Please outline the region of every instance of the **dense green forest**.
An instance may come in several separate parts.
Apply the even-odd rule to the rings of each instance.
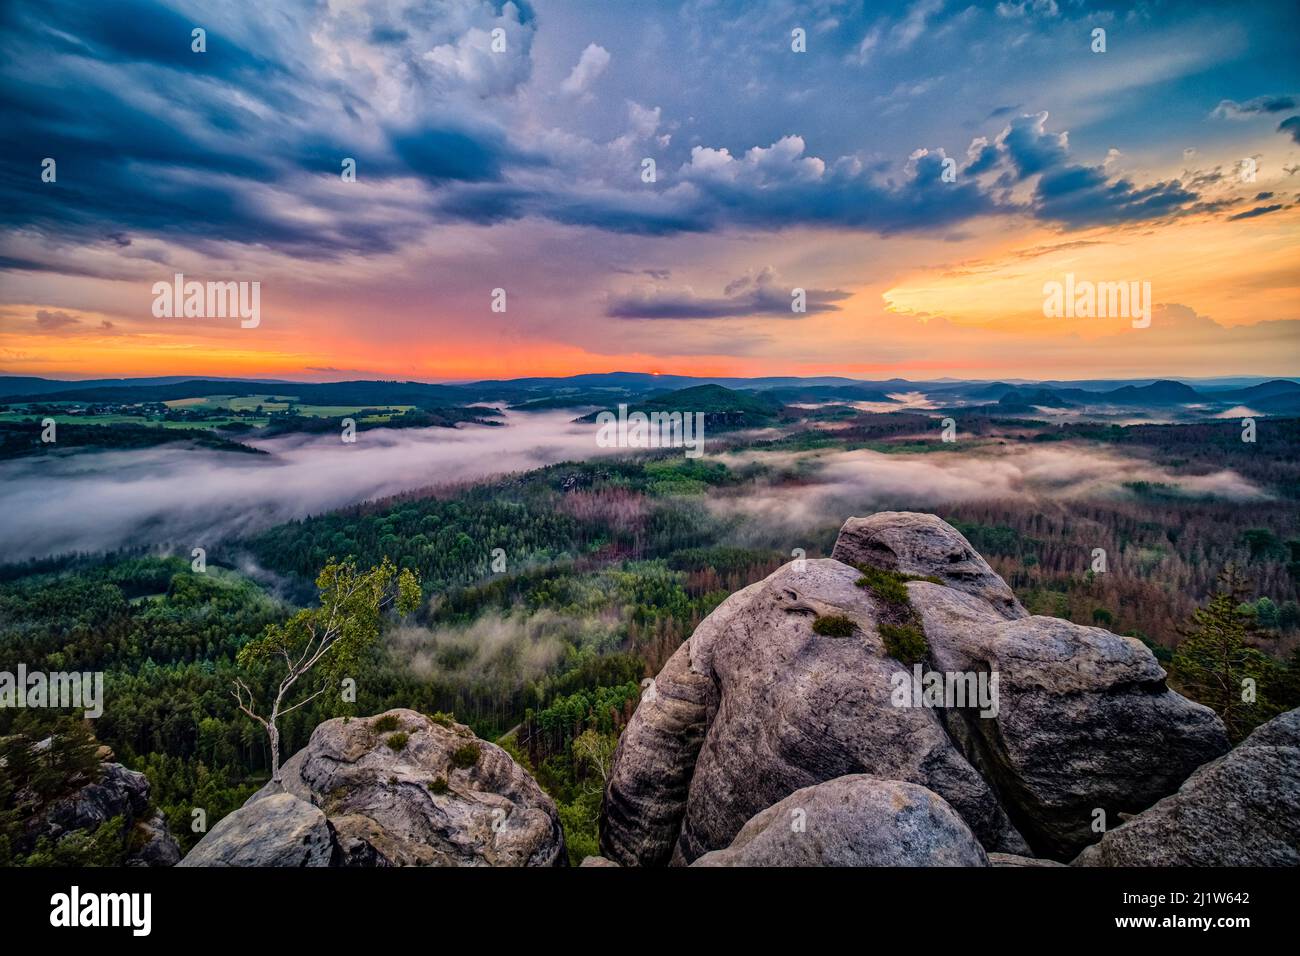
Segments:
[[[68,422],[57,423],[54,442],[42,442],[42,419],[33,416],[28,422],[0,422],[0,460],[4,460],[50,453],[56,450],[132,450],[179,443],[192,443],[202,448],[251,454],[264,454],[257,449],[204,430],[179,430],[125,422],[103,425],[90,425]]]
[[[326,695],[284,718],[282,754],[298,751],[319,721],[344,713],[370,714],[397,706],[451,715],[509,749],[557,799],[574,858],[592,852],[603,776],[619,732],[636,706],[641,685],[725,596],[771,572],[801,547],[810,558],[828,554],[843,514],[805,528],[797,540],[718,504],[780,490],[797,496],[816,475],[816,463],[662,456],[563,464],[475,485],[375,502],[279,526],[210,551],[206,571],[194,571],[188,560],[140,554],[56,559],[0,568],[0,666],[106,672],[106,707],[92,734],[129,767],[143,771],[184,850],[192,846],[191,810],[202,807],[209,827],[266,781],[269,765],[265,733],[238,712],[230,691],[239,649],[312,599],[311,580],[331,558],[353,558],[363,569],[387,561],[418,574],[424,592],[418,612],[391,618],[359,669],[355,703]],[[994,499],[933,508],[963,532],[1032,610],[1142,638],[1162,658],[1176,687],[1206,699],[1206,665],[1221,651],[1260,685],[1260,703],[1231,716],[1235,737],[1286,704],[1296,705],[1300,539],[1291,466],[1261,461],[1241,465],[1278,497],[1252,504],[1132,488],[1119,497]],[[846,432],[810,431],[746,447],[766,451],[879,447],[896,454],[918,444],[916,415],[860,416]],[[1221,467],[1238,449],[1225,443],[1214,460],[1174,431],[1143,429],[1145,455],[1177,471]],[[56,773],[34,767],[31,786],[0,788],[0,854],[32,802],[54,796]],[[67,731],[66,714],[0,709],[0,738],[35,740]],[[971,425],[973,444],[1026,440],[1025,425],[984,420]],[[113,847],[89,838],[69,862],[113,859]],[[1106,573],[1094,573],[1088,557],[1101,546],[1111,561]],[[1230,563],[1238,569],[1226,591],[1218,579]],[[1205,638],[1212,631],[1232,643],[1226,650]],[[1056,440],[1056,429],[1039,429],[1043,440]],[[52,862],[48,852],[27,862]],[[84,759],[84,746],[65,759]]]

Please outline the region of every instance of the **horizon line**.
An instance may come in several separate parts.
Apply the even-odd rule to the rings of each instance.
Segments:
[[[885,378],[860,378],[850,375],[832,373],[815,375],[779,374],[755,375],[705,375],[668,372],[639,372],[620,369],[598,372],[576,372],[564,375],[521,375],[511,378],[494,377],[439,379],[392,377],[381,375],[332,379],[301,379],[246,377],[235,375],[212,375],[177,373],[169,375],[144,375],[128,376],[94,375],[78,378],[42,375],[26,375],[0,369],[0,379],[17,378],[74,384],[86,382],[130,382],[163,379],[180,379],[188,381],[222,381],[263,384],[310,385],[340,384],[350,382],[385,382],[453,386],[473,385],[488,382],[514,382],[532,379],[552,380],[619,375],[685,379],[705,381],[723,379],[739,381],[757,381],[769,379],[843,379],[847,381],[868,383],[897,381],[912,384],[941,384],[964,383],[993,384],[1001,382],[1041,383],[1171,381],[1189,382],[1228,379],[1258,379],[1262,381],[1287,380],[1300,382],[1300,373],[1269,375],[1253,373],[1224,373],[1206,376],[1094,376],[1086,378],[1025,378],[1017,375],[989,378],[966,378],[951,376],[932,378],[909,378],[896,375]]]

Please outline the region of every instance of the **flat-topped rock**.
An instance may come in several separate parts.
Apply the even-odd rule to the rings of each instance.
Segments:
[[[324,813],[312,804],[289,793],[268,793],[261,799],[253,799],[218,822],[178,865],[185,867],[324,867],[330,865],[333,848],[329,827]]]

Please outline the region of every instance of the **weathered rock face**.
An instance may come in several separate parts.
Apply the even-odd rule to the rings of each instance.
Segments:
[[[936,671],[998,674],[999,704],[996,715],[981,716],[974,709],[948,710],[949,726],[969,759],[997,789],[1017,825],[1040,854],[1068,860],[1097,836],[1091,829],[1096,808],[1104,810],[1108,820],[1141,810],[1175,789],[1197,767],[1223,753],[1229,744],[1222,724],[1213,711],[1166,688],[1165,672],[1141,641],[1042,615],[1007,622],[971,596],[923,581],[906,585],[931,642],[931,664]]]
[[[149,784],[145,775],[115,763],[106,763],[101,766],[101,778],[52,803],[39,819],[31,822],[25,837],[26,844],[34,844],[41,836],[56,841],[73,832],[94,830],[110,819],[122,816],[131,832],[127,842],[131,848],[124,862],[127,866],[172,866],[181,859],[180,849],[161,814],[149,811]]]
[[[834,553],[856,563],[947,582],[910,581],[906,590],[930,640],[928,671],[957,672],[973,683],[997,675],[996,707],[974,700],[917,707],[915,698],[893,699],[894,690],[913,687],[912,670],[887,654],[878,624],[895,612],[858,585],[859,572],[836,558],[789,565],[729,598],[670,660],[634,715],[619,743],[602,813],[602,854],[624,865],[688,864],[707,852],[728,848],[746,821],[800,789],[848,775],[862,774],[928,788],[953,807],[987,851],[1067,859],[1092,838],[1093,809],[1102,807],[1110,817],[1139,810],[1176,788],[1197,766],[1225,752],[1226,734],[1214,713],[1166,689],[1163,671],[1142,643],[1095,629],[1026,614],[1007,587],[954,529],[930,515],[887,513],[846,522]],[[818,616],[846,616],[854,625],[849,636],[818,635],[812,628]]]
[[[676,651],[644,694],[634,717],[620,737],[602,809],[602,844],[607,838],[610,855],[626,864],[657,865],[669,863],[679,835],[695,764],[708,727],[717,710],[718,691],[710,675],[691,666],[691,641],[686,642]],[[731,595],[699,627],[696,632],[721,630],[737,610],[745,607],[757,584]]]
[[[728,848],[705,853],[692,866],[986,866],[990,864],[984,850],[960,816],[941,797],[924,787],[862,775],[848,775],[799,790],[749,819]]]
[[[330,865],[333,849],[330,830],[324,813],[310,803],[286,792],[270,793],[260,797],[261,791],[242,807],[221,819],[178,865],[185,867],[214,866],[324,867]]]
[[[500,747],[479,739],[464,725],[437,722],[413,710],[395,709],[377,717],[328,720],[316,728],[307,746],[283,764],[280,784],[270,784],[237,812],[243,816],[222,833],[223,819],[185,859],[188,866],[246,856],[316,861],[265,865],[322,865],[349,866],[554,866],[568,863],[556,806],[535,781]],[[285,814],[283,827],[264,826],[258,818],[271,813]],[[322,821],[327,824],[329,852],[316,850]],[[263,836],[269,845],[257,847]]]
[[[1100,842],[1083,850],[1074,863],[1087,866],[1300,866],[1300,709],[1286,713],[1259,727],[1231,752],[1199,769],[1177,791],[1124,824],[1108,831]]]
[[[799,789],[851,773],[916,783],[936,792],[955,808],[987,847],[1025,852],[1029,849],[1008,820],[994,793],[955,747],[935,710],[891,706],[891,677],[908,671],[884,652],[872,597],[855,583],[861,574],[840,562],[824,558],[785,566],[763,581],[736,594],[703,622],[654,683],[655,700],[642,703],[623,735],[607,792],[601,832],[603,855],[625,864],[689,863],[709,850],[725,848],[749,818]],[[846,615],[858,625],[850,637],[819,636],[811,627],[818,615]]]
[[[949,587],[978,598],[1004,618],[1011,619],[1026,617],[1027,613],[1006,584],[958,531],[934,515],[908,512],[880,512],[864,518],[850,517],[841,528],[832,553],[832,558],[851,565],[865,565],[912,575],[938,577]]]
[[[166,819],[161,812],[156,812],[149,817],[136,823],[135,830],[137,837],[134,848],[124,862],[128,866],[167,867],[177,865],[182,857],[179,845],[170,832]]]

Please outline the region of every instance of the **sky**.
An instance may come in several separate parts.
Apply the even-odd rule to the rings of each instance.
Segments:
[[[1065,0],[868,2],[541,0],[301,0],[210,2],[11,0],[0,8],[0,373],[72,378],[185,374],[317,380],[376,378],[439,381],[624,370],[709,375],[845,375],[872,379],[1271,376],[1300,373],[1300,9],[1294,2],[1085,4]],[[255,328],[222,316],[157,317],[154,286],[180,273],[190,280],[259,283],[261,312]],[[1150,283],[1151,319],[1044,316],[1044,285],[1067,277],[1090,283]]]

